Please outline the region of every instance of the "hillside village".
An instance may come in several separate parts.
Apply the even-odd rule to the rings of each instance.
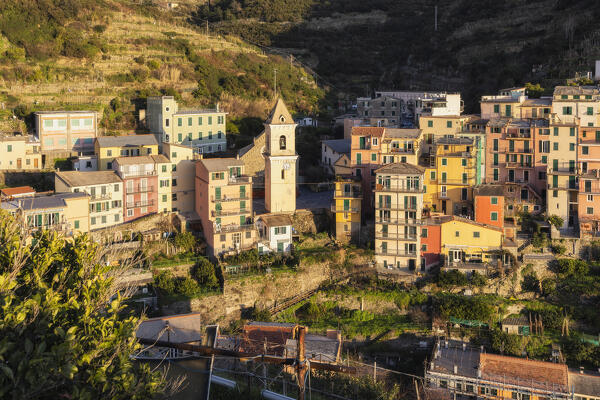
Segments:
[[[522,289],[547,297],[549,270],[571,280],[580,258],[592,259],[600,226],[599,161],[594,149],[600,145],[600,88],[589,86],[556,86],[551,97],[530,96],[526,87],[508,88],[480,99],[480,115],[464,115],[461,94],[438,92],[376,92],[372,98],[357,98],[355,111],[334,120],[343,128],[343,138],[322,140],[322,181],[304,186],[296,149],[296,132],[311,121],[294,119],[281,96],[275,100],[261,134],[232,157],[222,156],[227,149],[226,112],[218,109],[181,110],[173,96],[149,97],[142,114],[148,134],[105,136],[99,133],[97,112],[51,110],[35,112],[35,131],[28,135],[4,134],[1,138],[2,172],[25,174],[51,170],[55,159],[68,158],[71,169],[54,171],[54,192],[38,193],[29,186],[1,189],[3,210],[15,216],[32,236],[39,230],[56,230],[68,238],[84,233],[111,247],[137,239],[145,243],[159,243],[171,235],[178,245],[191,236],[194,251],[210,260],[209,269],[220,270],[227,282],[238,271],[255,268],[264,255],[275,254],[283,265],[307,265],[306,236],[328,231],[336,248],[355,253],[354,267],[411,290],[424,289],[433,282],[447,290],[480,287],[480,291],[508,297],[518,293],[502,283],[505,277],[523,275]],[[429,393],[478,394],[482,398],[524,398],[596,399],[599,378],[595,373],[568,369],[557,341],[552,344],[554,363],[492,355],[461,341],[450,331],[484,323],[475,312],[452,312],[434,312],[428,330],[448,333],[445,340],[435,342],[431,360],[423,372]],[[137,337],[156,340],[163,323],[185,331],[190,323],[208,324],[206,312],[187,314],[176,320],[163,312],[179,310],[150,296],[156,318],[143,322]],[[519,312],[500,315],[499,327],[506,338],[540,334],[542,321],[552,330],[543,309],[527,306]],[[166,297],[165,281],[176,279],[150,259],[151,271],[139,268],[134,283]],[[298,331],[285,323],[271,325],[254,322],[243,329],[260,338],[273,328],[289,339],[297,339]],[[329,364],[341,362],[342,331],[327,330],[327,338],[339,348],[330,355]],[[597,317],[580,320],[572,329],[587,332],[599,327]],[[330,221],[302,227],[302,215]],[[290,306],[304,305],[293,291],[279,300],[291,299]],[[308,189],[328,187],[324,197]],[[564,319],[561,327],[563,337],[570,330]],[[312,266],[317,270],[330,259],[323,259]],[[160,352],[143,356],[149,359],[165,356]],[[464,289],[462,298],[469,298],[473,289]],[[586,302],[594,302],[598,295],[590,293]],[[255,299],[255,316],[261,314]]]
[[[599,55],[598,9],[592,0],[484,2],[476,7],[466,0],[432,2],[275,0],[257,1],[6,0],[0,3],[0,310],[0,398],[106,398],[396,400],[600,400],[600,59],[594,72],[583,72]]]

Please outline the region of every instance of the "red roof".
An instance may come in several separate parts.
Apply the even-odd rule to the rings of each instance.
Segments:
[[[0,192],[1,195],[6,197],[10,197],[27,195],[31,195],[35,194],[35,189],[29,186],[20,186],[22,187],[7,188],[1,189]]]
[[[371,136],[376,136],[381,137],[386,129],[383,127],[353,127],[351,133],[352,135]]]
[[[568,385],[568,370],[566,364],[559,364],[498,355],[494,354],[482,353],[480,359],[483,379],[498,380],[513,383],[527,384],[533,387],[540,387],[556,385],[560,388],[565,389]]]
[[[285,344],[288,339],[295,339],[297,329],[298,325],[292,324],[260,323],[253,323],[244,325],[239,351],[254,354],[264,354],[266,345],[266,354],[283,356],[285,352]]]

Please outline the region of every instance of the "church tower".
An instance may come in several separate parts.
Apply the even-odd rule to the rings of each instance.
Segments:
[[[296,125],[283,101],[280,97],[265,124],[265,205],[268,212],[273,213],[294,213],[296,209],[296,180],[298,156],[295,149],[295,133]]]

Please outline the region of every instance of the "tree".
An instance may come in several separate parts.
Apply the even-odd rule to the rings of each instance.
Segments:
[[[552,215],[547,218],[547,219],[549,223],[558,229],[561,229],[564,223],[564,219],[559,216],[555,215]]]
[[[441,287],[464,286],[468,284],[468,280],[465,274],[459,271],[455,270],[449,271],[440,271],[438,279],[438,283]]]
[[[523,340],[521,336],[513,334],[509,334],[501,331],[497,329],[492,329],[490,332],[492,348],[496,351],[502,354],[507,354],[511,355],[518,356],[522,355],[523,345]]]
[[[544,88],[541,87],[539,83],[535,84],[530,83],[526,83],[525,87],[526,89],[526,94],[531,98],[540,98],[544,92]]]
[[[193,251],[196,245],[196,239],[191,232],[185,231],[187,232],[181,232],[176,235],[174,239],[174,243],[176,247],[186,252]]]
[[[84,234],[67,241],[56,232],[44,231],[36,233],[31,244],[24,242],[27,235],[13,217],[3,212],[0,217],[0,315],[0,398],[35,399],[77,398],[86,399],[141,399],[154,398],[164,387],[160,375],[152,372],[147,364],[135,363],[129,358],[140,348],[135,339],[138,317],[122,317],[123,301],[119,294],[111,301],[117,292],[113,277],[116,272],[113,267],[100,262],[99,247]]]
[[[193,274],[195,278],[201,286],[204,286],[209,288],[213,288],[218,286],[218,279],[217,279],[214,265],[207,259],[202,257],[198,261],[194,268]]]
[[[471,280],[471,284],[476,287],[482,287],[486,285],[487,283],[487,278],[483,275],[476,271],[472,273]]]

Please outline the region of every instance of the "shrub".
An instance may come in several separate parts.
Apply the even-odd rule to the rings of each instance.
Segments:
[[[266,309],[262,309],[258,308],[255,306],[252,311],[251,315],[251,319],[255,321],[268,322],[270,322],[272,319],[270,312]]]
[[[207,259],[203,257],[201,257],[196,264],[193,271],[193,275],[200,285],[209,288],[213,288],[218,286],[218,280],[216,274],[214,265]]]
[[[468,280],[465,274],[459,271],[455,270],[449,271],[440,271],[438,278],[438,284],[442,287],[464,286],[468,284]]]
[[[555,261],[551,267],[554,272],[561,275],[570,276],[583,276],[589,274],[589,268],[588,264],[581,260],[563,258]]]
[[[521,356],[523,349],[523,339],[520,335],[510,334],[501,331],[497,329],[492,329],[490,332],[492,348],[497,352],[503,354],[507,354],[517,356]]]
[[[11,61],[21,61],[25,59],[25,49],[18,47],[17,48],[16,46],[8,48],[4,54],[6,59],[7,59]]]
[[[175,289],[175,283],[173,273],[169,270],[164,270],[157,273],[155,270],[154,277],[154,284],[157,288],[166,293],[170,294],[174,293]]]
[[[487,278],[483,275],[476,271],[472,273],[471,280],[471,284],[474,286],[478,287],[482,287],[486,285],[487,283]]]
[[[549,223],[558,229],[561,229],[564,223],[564,219],[559,216],[555,215],[551,215],[547,219]]]
[[[134,61],[138,64],[142,64],[141,65],[145,64],[145,57],[143,55],[139,55],[141,56],[134,57]]]
[[[186,277],[187,278],[180,279],[176,281],[176,287],[175,289],[177,293],[185,295],[190,297],[196,295],[200,290],[197,282],[193,279]]]
[[[147,65],[150,70],[155,70],[159,69],[161,65],[160,61],[154,59],[147,61]]]
[[[106,31],[107,27],[106,25],[98,24],[100,25],[95,25],[93,28],[94,32],[102,34],[103,33]]]
[[[175,236],[174,241],[175,246],[179,249],[185,252],[190,252],[194,250],[196,245],[196,239],[194,235],[188,231],[180,232]]]
[[[535,272],[532,272],[528,274],[523,276],[523,279],[521,283],[521,287],[523,291],[527,292],[531,292],[538,293],[540,290],[540,282]]]
[[[555,254],[563,255],[566,251],[566,247],[564,245],[560,244],[552,244],[551,247],[552,252]]]

